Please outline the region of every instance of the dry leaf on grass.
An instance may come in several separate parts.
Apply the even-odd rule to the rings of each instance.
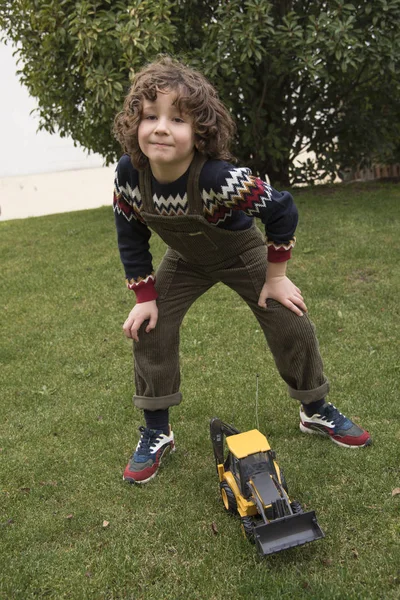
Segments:
[[[217,526],[215,522],[212,522],[211,527],[214,534],[216,535],[218,534],[218,530]]]
[[[109,526],[109,522],[107,520],[103,520],[103,528],[105,528]]]
[[[400,494],[400,488],[396,488],[392,490],[392,497],[393,497]]]
[[[322,559],[321,561],[324,566],[331,566],[333,564],[333,560],[329,558],[324,558],[326,559]]]
[[[15,521],[11,518],[9,519],[5,522],[4,523],[0,523],[0,526],[4,527],[7,526],[12,525],[14,522]]]

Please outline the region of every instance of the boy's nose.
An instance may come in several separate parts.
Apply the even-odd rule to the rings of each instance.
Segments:
[[[155,130],[156,133],[168,133],[168,128],[167,119],[163,118],[159,118],[157,122],[157,124]]]

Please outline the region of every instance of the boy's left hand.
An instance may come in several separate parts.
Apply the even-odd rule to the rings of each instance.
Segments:
[[[259,297],[258,304],[260,307],[267,308],[267,298],[276,300],[299,316],[303,316],[303,311],[307,312],[307,308],[304,302],[300,289],[286,276],[276,277],[268,278],[264,284]]]

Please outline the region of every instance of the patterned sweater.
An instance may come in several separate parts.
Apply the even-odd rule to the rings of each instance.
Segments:
[[[243,230],[251,227],[254,216],[260,218],[265,228],[269,262],[282,262],[290,259],[291,249],[295,243],[294,235],[298,219],[297,210],[289,192],[278,192],[265,181],[252,175],[250,169],[238,167],[221,160],[208,160],[203,167],[199,180],[199,190],[203,201],[204,215],[208,222],[214,226],[230,230]],[[114,184],[114,210],[120,256],[123,264],[128,288],[136,292],[137,303],[158,298],[154,286],[155,279],[149,243],[151,232],[141,215],[142,205],[138,172],[133,166],[129,156],[125,154],[121,157],[116,168]],[[152,177],[152,188],[156,214],[178,216],[188,214],[188,203],[186,191],[188,176],[188,171],[177,180],[167,184],[161,184]]]

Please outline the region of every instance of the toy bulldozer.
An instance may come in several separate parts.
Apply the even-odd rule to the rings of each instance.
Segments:
[[[324,534],[319,525],[314,511],[304,512],[300,504],[289,499],[286,482],[282,471],[275,460],[276,456],[270,447],[266,437],[256,429],[242,433],[233,427],[214,417],[210,423],[210,429],[223,503],[226,510],[241,517],[243,533],[251,542],[255,543],[261,555],[265,556],[323,538]],[[224,436],[229,450],[228,456],[224,460]]]

